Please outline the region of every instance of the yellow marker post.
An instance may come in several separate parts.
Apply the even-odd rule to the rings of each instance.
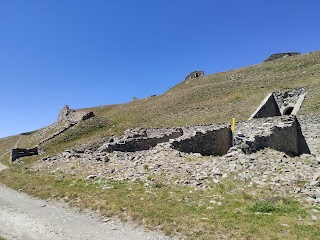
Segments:
[[[235,118],[232,118],[231,130],[232,132],[232,148],[234,145],[234,137],[235,123]]]
[[[235,118],[232,118],[232,122],[231,129],[232,133],[234,133],[235,127]]]

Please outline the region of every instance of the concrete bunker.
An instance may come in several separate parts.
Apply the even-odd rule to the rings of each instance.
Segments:
[[[267,97],[263,100],[259,106],[249,119],[250,120],[254,118],[259,118],[272,117],[277,116],[292,115],[296,116],[301,106],[306,95],[304,88],[292,89],[294,90],[274,92],[267,95]]]
[[[38,148],[36,147],[34,148],[28,149],[18,148],[12,149],[11,156],[11,160],[12,162],[18,159],[19,158],[29,156],[38,155]]]

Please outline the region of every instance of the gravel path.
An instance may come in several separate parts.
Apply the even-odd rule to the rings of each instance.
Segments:
[[[37,240],[50,239],[80,240],[87,239],[129,240],[150,239],[168,239],[157,232],[147,232],[141,227],[125,224],[116,220],[102,219],[99,215],[92,213],[79,213],[69,208],[64,204],[53,202],[48,202],[41,200],[32,198],[25,194],[20,192],[14,191],[0,184],[0,236],[4,237],[9,240],[12,239]],[[6,167],[0,164],[0,171]]]

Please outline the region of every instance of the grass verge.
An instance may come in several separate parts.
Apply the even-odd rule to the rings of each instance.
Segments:
[[[89,181],[72,178],[61,178],[30,171],[22,166],[14,166],[0,173],[0,181],[5,184],[15,189],[21,189],[31,195],[47,199],[63,199],[79,209],[90,208],[108,217],[115,216],[119,217],[124,221],[129,219],[153,229],[158,228],[168,235],[181,235],[188,239],[217,239],[223,237],[229,239],[319,239],[320,233],[320,226],[319,221],[312,221],[306,208],[292,198],[275,197],[269,189],[253,194],[242,192],[236,183],[229,181],[214,185],[209,189],[196,189],[192,187],[160,184],[156,183],[146,186],[143,182]]]

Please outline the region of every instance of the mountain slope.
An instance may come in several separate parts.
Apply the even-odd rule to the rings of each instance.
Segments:
[[[93,111],[96,117],[79,124],[45,144],[44,149],[51,151],[59,151],[74,144],[92,141],[115,134],[121,134],[125,129],[133,127],[170,127],[187,125],[229,122],[233,115],[239,121],[246,120],[269,92],[299,88],[303,87],[308,93],[299,114],[316,113],[320,111],[320,51],[281,59],[243,68],[183,81],[160,96],[152,97],[123,104],[95,107],[86,110]],[[52,124],[49,132],[48,127],[39,130],[34,134],[26,136],[17,136],[0,139],[0,156],[9,157],[5,153],[16,144],[18,138],[20,147],[30,147],[41,141],[63,127],[58,124]]]
[[[268,148],[251,154],[246,154],[233,148],[225,155],[219,157],[185,153],[172,149],[170,145],[159,144],[148,150],[132,152],[122,152],[116,151],[109,153],[98,149],[110,135],[122,135],[125,129],[135,127],[168,127],[197,124],[210,124],[230,121],[233,115],[238,122],[247,119],[269,92],[303,88],[308,93],[299,112],[300,116],[299,121],[311,121],[312,125],[303,125],[311,140],[317,139],[319,135],[320,87],[320,51],[309,54],[285,58],[244,68],[183,81],[160,96],[135,101],[125,104],[103,106],[80,110],[84,112],[93,111],[95,116],[74,125],[68,119],[59,121],[47,127],[31,132],[0,139],[0,161],[9,167],[0,173],[0,182],[10,187],[41,198],[63,200],[81,209],[93,209],[108,218],[114,216],[158,229],[171,236],[177,234],[184,239],[315,239],[320,235],[320,214],[319,210],[320,194],[319,160],[313,155],[307,154],[292,158],[288,155]],[[14,163],[8,163],[10,150],[14,147],[32,147],[40,144],[41,155],[26,157]],[[318,148],[318,140],[312,144]]]

